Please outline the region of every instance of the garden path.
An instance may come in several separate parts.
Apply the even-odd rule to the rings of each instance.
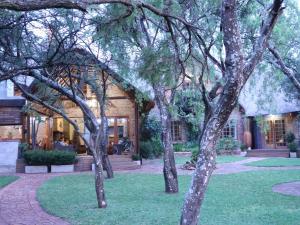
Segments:
[[[36,199],[36,191],[41,184],[52,177],[61,175],[63,174],[17,174],[20,178],[16,181],[8,185],[0,190],[0,225],[68,225],[68,223],[59,218],[50,215],[43,211]],[[300,169],[300,166],[286,167],[256,167],[243,165],[243,164],[264,159],[265,158],[245,158],[245,160],[230,163],[218,164],[214,174],[226,174],[237,173],[247,171],[270,170],[281,170]],[[162,174],[162,162],[160,158],[156,160],[144,160],[142,168],[137,170],[119,171],[117,173],[143,173]],[[178,164],[178,175],[189,175],[194,172],[190,170],[182,170]]]
[[[45,181],[52,177],[58,175],[48,174],[31,175],[25,174],[17,174],[20,178],[16,181],[8,185],[0,190],[0,224],[3,225],[68,225],[68,223],[59,218],[50,215],[43,211],[36,199],[36,192],[38,187]]]

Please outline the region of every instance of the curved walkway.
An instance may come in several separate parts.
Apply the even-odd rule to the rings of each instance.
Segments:
[[[41,184],[50,178],[55,176],[64,175],[66,174],[17,174],[20,178],[16,181],[1,189],[0,190],[0,225],[68,225],[68,223],[59,218],[50,215],[43,211],[36,199],[36,191]],[[247,158],[243,160],[231,163],[218,164],[214,174],[226,174],[237,173],[247,171],[270,170],[281,170],[300,169],[300,166],[296,167],[260,167],[246,166],[242,164],[265,159],[263,158]],[[126,171],[118,171],[118,173],[145,173],[162,174],[162,163],[160,159],[158,160],[145,160],[141,169]],[[193,171],[185,170],[181,169],[180,166],[177,166],[179,175],[188,175],[193,173]]]
[[[213,173],[214,174],[229,174],[249,171],[270,170],[295,170],[299,169],[300,171],[300,166],[275,167],[259,167],[244,165],[244,164],[248,163],[262,160],[267,158],[249,157],[245,157],[245,160],[238,161],[230,163],[227,163],[217,164],[217,167]],[[154,160],[145,160],[144,159],[142,168],[138,170],[134,170],[120,171],[120,173],[143,173],[162,174],[163,172],[163,167],[162,163],[160,159],[156,159]],[[185,170],[181,168],[181,165],[177,165],[177,169],[178,175],[189,175],[193,174],[194,170]]]
[[[51,177],[56,175],[46,174],[44,175],[40,174],[36,175],[18,174],[20,178],[16,181],[1,189],[0,190],[0,224],[3,225],[68,225],[68,223],[59,218],[50,215],[43,211],[36,199],[36,191],[39,186],[45,181]]]

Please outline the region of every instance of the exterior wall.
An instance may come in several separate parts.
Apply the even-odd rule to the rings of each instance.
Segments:
[[[134,98],[131,96],[124,90],[112,81],[108,81],[107,96],[106,116],[109,118],[126,118],[128,121],[128,136],[133,143],[135,148],[137,147],[136,144],[137,139],[136,128],[136,104]],[[63,103],[66,114],[67,113],[68,117],[77,122],[78,125],[82,133],[87,132],[84,127],[83,115],[79,107],[76,106],[72,101],[68,100],[64,100]],[[72,140],[73,138],[73,127],[68,123],[59,115],[54,115],[53,126],[53,131],[64,132],[65,139]],[[99,109],[99,105],[94,96],[89,88],[87,88],[87,104],[89,105],[96,116],[100,115]],[[48,128],[44,125],[41,125],[39,129],[38,135],[38,139],[42,139],[47,134],[46,129]],[[82,140],[79,141],[82,146],[84,144]]]
[[[299,120],[297,116],[297,113],[286,113],[288,114],[271,115],[267,115],[263,117],[264,122],[278,120],[284,120],[285,126],[285,133],[290,132],[294,133],[299,144],[300,137],[299,130]],[[252,130],[253,134],[254,141],[255,143],[254,148],[259,149],[284,149],[288,148],[286,146],[282,146],[268,145],[266,142],[266,137],[265,139],[266,134],[257,122],[253,121],[253,127],[256,128]]]

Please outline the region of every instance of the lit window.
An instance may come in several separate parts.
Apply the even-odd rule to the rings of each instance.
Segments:
[[[182,141],[182,129],[181,122],[179,121],[172,121],[171,127],[172,139],[174,141]]]
[[[222,131],[221,138],[235,138],[236,140],[236,124],[234,120],[230,120],[225,126]]]

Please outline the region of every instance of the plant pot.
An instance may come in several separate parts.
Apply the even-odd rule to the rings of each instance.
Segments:
[[[136,162],[137,165],[141,165],[141,161],[139,160],[133,162]]]
[[[74,172],[74,166],[73,164],[71,165],[51,165],[51,172],[54,173],[67,173]]]
[[[290,152],[290,158],[297,158],[297,152]]]
[[[25,173],[29,174],[42,173],[48,173],[48,167],[46,166],[25,166]]]
[[[246,151],[242,151],[240,154],[240,156],[244,156],[242,157],[246,156],[247,152]]]

